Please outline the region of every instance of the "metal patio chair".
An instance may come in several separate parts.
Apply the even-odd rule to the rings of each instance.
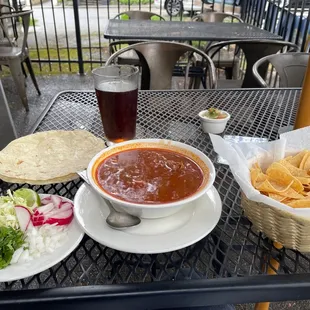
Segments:
[[[209,87],[212,88],[216,88],[216,77],[214,64],[208,55],[198,49],[186,44],[163,41],[151,41],[149,42],[142,42],[135,44],[133,44],[114,53],[106,62],[106,66],[118,61],[119,56],[128,51],[133,50],[137,53],[142,69],[142,74],[141,89],[171,89],[172,76],[175,69],[175,66],[179,59],[187,53],[189,53],[187,63],[184,69],[184,88],[197,88],[197,83],[194,83],[194,79],[189,77],[191,77],[191,68],[195,67],[197,54],[203,59],[201,60],[202,66],[200,67],[200,75],[203,74],[208,77]]]
[[[113,18],[116,19],[122,19],[122,16],[128,16],[128,19],[141,20],[152,20],[153,16],[159,18],[159,21],[165,21],[165,20],[162,16],[155,13],[143,11],[139,11],[137,10],[135,11],[126,11],[118,14]],[[139,66],[140,64],[138,55],[132,50],[131,50],[119,57],[119,64],[123,64],[134,65]],[[113,46],[114,52],[124,47],[122,44],[116,44],[114,45]],[[135,41],[135,43],[141,42],[143,41]],[[123,45],[125,44],[124,42]]]
[[[0,39],[0,46],[11,46],[11,44],[17,45],[18,34],[17,27],[17,18],[12,18],[10,21],[10,23],[6,23],[3,25],[6,29],[8,32],[8,27],[11,27],[13,32],[14,38],[12,38],[11,42],[7,42],[9,41],[5,38],[5,32],[4,34],[2,30],[2,35]],[[15,9],[11,6],[10,5],[0,4],[0,16],[4,14],[10,14],[15,13]]]
[[[128,65],[141,66],[139,58],[137,54],[134,50],[130,50],[125,53],[120,56],[119,55],[118,62],[120,64],[126,64]],[[145,41],[135,40],[119,40],[117,41],[111,42],[109,45],[109,51],[110,55],[112,55],[123,48],[131,45],[143,42]]]
[[[283,53],[281,54],[276,54],[267,56],[262,58],[256,62],[253,66],[253,74],[259,84],[263,87],[270,87],[270,81],[274,85],[281,87],[302,87],[305,74],[309,58],[310,53]],[[272,66],[272,70],[268,70],[267,77],[264,77],[259,74],[259,67],[266,63]],[[269,72],[269,83],[267,83],[268,75]],[[276,74],[272,73],[274,73],[274,68]]]
[[[243,23],[243,20],[237,16],[232,14],[224,13],[220,12],[216,12],[212,11],[214,12],[209,12],[197,15],[192,18],[192,21],[205,22],[213,22],[211,23],[218,22],[227,22],[235,22],[235,21]]]
[[[11,18],[9,23],[3,23],[3,26],[7,28],[6,29],[8,32],[8,28],[11,27],[13,34],[11,40],[11,42],[5,38],[5,33],[2,33],[2,37],[0,39],[0,46],[10,46],[15,45],[13,46],[18,46],[18,38],[19,36],[18,31],[18,27],[19,23],[17,18]],[[6,14],[10,13],[11,14],[16,12],[16,11],[13,6],[8,5],[0,4],[0,17],[2,14]],[[22,62],[21,66],[24,76],[27,77],[27,74],[24,67]]]
[[[241,87],[244,88],[250,88],[261,87],[261,85],[253,75],[252,67],[256,61],[263,57],[280,52],[285,52],[287,51],[292,52],[296,52],[298,49],[297,45],[290,42],[273,40],[233,40],[231,41],[219,42],[212,45],[211,47],[207,48],[206,52],[212,59],[222,48],[226,46],[233,45],[242,50],[245,59],[246,67],[243,81]],[[258,71],[261,76],[265,76],[268,67],[267,63],[261,65]]]
[[[34,85],[39,95],[40,95],[40,92],[34,73],[29,56],[27,45],[27,41],[30,18],[32,11],[28,10],[29,11],[21,11],[8,14],[5,13],[0,16],[0,27],[1,27],[6,39],[11,46],[0,46],[0,65],[5,65],[9,66],[12,76],[16,86],[16,89],[27,112],[29,110],[27,97],[26,93],[25,82],[25,78],[23,74],[21,65],[24,61],[27,67]],[[21,18],[23,27],[23,38],[21,47],[17,46],[14,42],[15,38],[14,33],[10,33],[8,28],[4,26],[6,20],[11,20],[12,18],[17,19]]]
[[[234,48],[231,47],[226,50],[222,50],[218,53],[214,55],[213,60],[214,63],[217,68],[224,68],[225,70],[226,78],[233,79],[238,79],[239,65],[240,61],[239,60],[238,53],[236,53]],[[216,23],[229,22],[231,23],[236,22],[244,23],[242,19],[235,15],[219,12],[208,12],[206,13],[200,14],[193,17],[191,21],[202,22]],[[214,42],[209,42],[206,48],[210,48]]]

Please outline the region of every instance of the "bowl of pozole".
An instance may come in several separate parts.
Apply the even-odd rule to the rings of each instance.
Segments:
[[[215,169],[209,158],[197,149],[183,143],[168,140],[152,139],[143,139],[139,140],[133,140],[117,144],[103,150],[94,157],[89,164],[87,171],[88,177],[93,188],[102,196],[111,201],[117,210],[124,211],[142,218],[158,218],[165,217],[177,212],[203,195],[211,188],[215,178]]]

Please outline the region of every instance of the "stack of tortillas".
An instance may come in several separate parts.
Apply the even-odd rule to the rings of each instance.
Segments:
[[[6,146],[0,153],[0,179],[13,183],[26,183],[36,185],[67,182],[78,177],[75,172],[85,169],[94,155],[106,147],[103,140],[96,137],[90,133],[84,130],[75,130],[73,131],[51,131],[41,132],[16,139]]]

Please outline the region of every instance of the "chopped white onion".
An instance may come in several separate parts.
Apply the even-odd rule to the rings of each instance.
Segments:
[[[25,243],[23,248],[16,250],[14,254],[11,263],[12,264],[19,262],[27,262],[39,257],[45,253],[52,253],[56,249],[64,244],[68,237],[68,227],[66,226],[47,225],[43,225],[39,227],[33,227],[29,229],[25,232],[26,236]]]

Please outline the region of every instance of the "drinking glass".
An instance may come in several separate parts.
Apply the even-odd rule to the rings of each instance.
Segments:
[[[133,139],[135,137],[136,129],[137,110],[138,88],[139,69],[137,67],[126,65],[111,65],[94,69],[92,72],[94,80],[97,99],[105,135],[109,142],[116,143]]]

